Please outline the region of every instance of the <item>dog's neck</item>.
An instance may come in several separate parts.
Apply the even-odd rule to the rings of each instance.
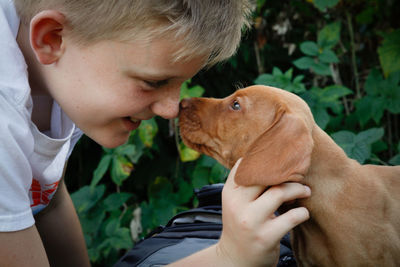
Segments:
[[[334,187],[343,183],[345,179],[352,177],[351,173],[358,170],[361,165],[356,161],[349,158],[343,150],[333,140],[330,136],[317,126],[315,126],[313,130],[313,135],[314,145],[311,157],[311,165],[304,179],[304,183],[309,185],[311,188],[315,186],[329,185]],[[325,177],[319,177],[322,172]]]

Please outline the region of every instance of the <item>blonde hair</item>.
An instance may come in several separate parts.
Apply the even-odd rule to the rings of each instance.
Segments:
[[[200,56],[209,56],[205,66],[211,66],[232,56],[236,51],[241,39],[242,30],[249,27],[251,14],[253,6],[252,0],[113,0],[14,0],[17,11],[23,22],[28,23],[39,11],[53,9],[58,10],[64,14],[72,35],[79,43],[88,44],[103,40],[117,40],[121,41],[138,40],[149,40],[160,37],[167,37],[177,42],[180,47],[174,56],[175,60],[188,59]]]

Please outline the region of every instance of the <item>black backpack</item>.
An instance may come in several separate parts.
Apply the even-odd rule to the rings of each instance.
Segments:
[[[191,209],[180,213],[175,216],[164,226],[160,226],[153,231],[145,238],[140,241],[117,262],[114,267],[128,267],[138,266],[142,267],[153,266],[163,266],[178,260],[216,243],[220,236],[222,228],[221,195],[223,184],[214,184],[205,186],[195,192],[199,200],[198,208]],[[290,246],[289,235],[287,235],[281,240],[280,253],[280,257],[278,266],[288,266],[292,267],[296,266],[293,254]]]

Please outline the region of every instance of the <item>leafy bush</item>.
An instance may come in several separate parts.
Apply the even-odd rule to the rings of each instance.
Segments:
[[[309,104],[317,122],[344,150],[351,157],[363,163],[400,165],[399,115],[400,111],[400,21],[397,17],[400,12],[400,1],[382,0],[292,0],[288,1],[272,0],[258,0],[254,16],[254,28],[245,35],[237,54],[226,63],[200,73],[182,86],[182,97],[202,96],[223,97],[230,94],[238,87],[254,84],[263,84],[282,88],[297,94]],[[107,266],[113,263],[141,237],[160,224],[165,224],[169,218],[178,212],[195,206],[197,202],[193,190],[206,184],[223,182],[229,172],[214,160],[189,149],[182,144],[177,136],[176,120],[166,121],[156,118],[145,122],[133,132],[128,143],[116,149],[102,149],[87,138],[81,139],[70,160],[66,181],[82,224],[91,260],[94,266]]]

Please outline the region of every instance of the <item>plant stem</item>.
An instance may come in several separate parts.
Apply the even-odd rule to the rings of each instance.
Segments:
[[[256,59],[257,64],[258,72],[259,75],[263,73],[264,73],[264,69],[261,61],[260,51],[258,45],[256,41],[254,41],[254,47]]]
[[[391,157],[394,155],[393,150],[392,129],[392,125],[391,116],[389,112],[387,112],[387,129],[388,145],[390,158]]]
[[[179,156],[179,158],[181,158],[179,146],[179,131],[178,126],[177,119],[173,119],[171,120],[170,121],[170,127],[173,127],[174,131],[174,137],[176,148],[178,152]]]
[[[120,221],[128,209],[128,205],[125,203],[123,203],[123,211],[122,211],[120,216],[119,217]],[[117,193],[121,193],[120,186],[118,185],[116,185],[116,191]]]
[[[331,74],[332,72],[332,78],[335,84],[339,85],[343,85],[343,83],[341,79],[340,74],[338,67],[338,65],[332,63],[331,65],[330,63]],[[343,99],[342,100],[346,115],[349,115],[350,113],[350,109],[348,103],[347,97],[345,96],[341,98]]]
[[[369,159],[373,162],[375,162],[382,165],[387,166],[388,164],[377,157],[375,156],[373,157],[372,157]]]
[[[349,12],[346,12],[347,21],[350,38],[351,51],[351,55],[353,71],[354,78],[355,82],[356,92],[356,97],[357,99],[361,98],[361,95],[359,83],[359,78],[356,59],[355,45],[353,28],[351,16]]]
[[[393,118],[394,123],[394,127],[393,125],[394,130],[394,134],[393,136],[397,137],[397,140],[394,140],[394,142],[399,142],[399,141],[398,137],[400,136],[399,129],[399,119],[400,117],[398,115],[394,115],[394,120]],[[398,151],[399,152],[400,154],[400,151]]]

